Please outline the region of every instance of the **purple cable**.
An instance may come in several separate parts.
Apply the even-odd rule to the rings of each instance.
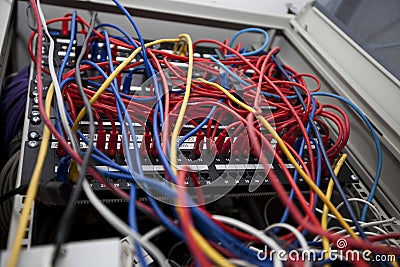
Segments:
[[[3,87],[0,102],[0,108],[1,150],[5,153],[1,153],[2,164],[6,158],[9,144],[13,137],[17,134],[21,124],[25,112],[29,83],[29,65],[18,72],[18,73],[10,82]]]

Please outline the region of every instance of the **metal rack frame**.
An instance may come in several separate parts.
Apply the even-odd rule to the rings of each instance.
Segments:
[[[289,15],[280,16],[251,13],[238,10],[228,10],[220,8],[210,9],[195,3],[184,3],[168,4],[155,0],[151,0],[128,5],[128,9],[138,16],[146,18],[156,18],[171,21],[229,29],[238,29],[248,26],[267,28],[271,34],[272,45],[280,45],[282,52],[279,56],[283,62],[289,64],[300,71],[316,74],[321,80],[322,86],[325,90],[341,95],[349,99],[359,106],[366,114],[371,122],[376,128],[383,147],[383,156],[384,166],[380,185],[376,194],[376,203],[380,204],[379,208],[382,212],[382,216],[387,218],[393,216],[400,217],[400,198],[397,194],[400,182],[396,175],[400,172],[400,116],[396,116],[397,100],[400,100],[400,82],[362,49],[311,4],[307,5],[297,16]],[[376,161],[376,153],[370,135],[363,123],[353,111],[337,102],[332,101],[342,107],[349,115],[352,125],[352,133],[347,148],[349,155],[349,161],[360,177],[363,184],[360,190],[355,188],[362,198],[366,188],[372,185]],[[111,7],[109,1],[98,0],[96,1],[68,1],[64,3],[70,7],[86,8],[92,10],[112,12],[117,12],[116,7]],[[10,234],[12,238],[23,201],[23,197],[15,197]],[[27,127],[24,127],[24,134],[23,147],[27,136]],[[31,232],[28,232],[26,243],[30,245]],[[53,4],[58,1],[46,0],[45,3]],[[33,222],[30,220],[30,231]],[[18,173],[21,175],[21,165]],[[382,95],[388,96],[383,99]]]

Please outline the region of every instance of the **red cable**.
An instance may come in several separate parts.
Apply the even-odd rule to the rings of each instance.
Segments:
[[[83,159],[76,153],[62,137],[55,128],[50,119],[47,117],[43,101],[43,97],[42,64],[42,52],[43,28],[41,22],[40,17],[35,0],[30,0],[31,5],[34,12],[35,17],[37,24],[38,33],[36,67],[36,76],[38,92],[39,108],[43,121],[49,129],[50,131],[57,139],[67,152],[78,164],[82,164]],[[113,194],[126,200],[129,200],[129,195],[125,192],[120,189],[115,187],[111,185],[107,182],[101,176],[93,167],[89,166],[88,170],[89,174],[99,182],[105,185]],[[153,216],[155,216],[154,212],[151,208],[144,204],[139,201],[136,201],[136,205],[137,205],[142,209]]]
[[[298,82],[281,81],[273,76],[280,72],[269,60],[270,55],[276,53],[277,49],[272,50],[268,55],[259,58],[251,57],[244,57],[236,50],[216,41],[206,39],[206,41],[220,45],[222,50],[235,54],[237,58],[225,60],[222,64],[237,64],[237,71],[243,74],[249,70],[253,70],[255,75],[250,79],[258,82],[257,91],[253,92],[253,85],[245,90],[245,97],[255,98],[255,106],[267,103],[277,109],[265,118],[276,120],[273,124],[281,130],[288,128],[287,136],[296,136],[296,132],[301,132],[306,140],[307,146],[311,147],[309,138],[305,131],[304,123],[307,119],[307,114],[311,112],[311,97],[309,93],[320,89],[320,81],[315,77],[308,74],[299,74],[287,66],[284,67],[292,73],[292,78]],[[271,183],[278,194],[289,208],[293,217],[299,222],[300,227],[304,227],[312,232],[328,236],[333,242],[342,237],[322,230],[319,226],[319,222],[311,210],[314,199],[311,195],[315,192],[310,192],[310,201],[309,206],[297,186],[292,181],[291,175],[283,166],[282,169],[300,199],[300,203],[307,216],[303,217],[295,205],[289,201],[286,193],[273,171],[269,174]],[[200,104],[218,106],[234,115],[247,127],[256,148],[260,148],[259,139],[268,143],[265,136],[260,134],[259,130],[254,128],[257,123],[250,123],[243,118],[249,113],[237,107],[229,100],[225,101],[231,109],[224,105],[219,104],[216,99],[226,98],[222,93],[209,86],[194,81],[192,94],[200,100],[207,96],[215,100],[204,101]],[[317,109],[316,115],[323,117],[330,120],[338,126],[338,137],[334,144],[326,151],[331,160],[337,155],[347,142],[349,135],[349,124],[348,119],[344,112],[331,105],[320,105],[316,103]],[[40,78],[44,70],[41,65],[42,54],[40,49],[38,49],[36,62],[39,97],[39,108],[45,123],[70,155],[80,164],[82,160],[79,155],[75,153],[65,140],[61,139],[50,120],[44,113],[43,100],[43,84]],[[161,70],[162,64],[172,71],[175,77],[170,79],[174,82],[181,81],[182,86],[186,80],[178,68],[169,63],[168,59],[177,60],[187,62],[187,57],[168,54],[160,50],[148,49],[150,57],[157,70]],[[112,106],[115,102],[111,95],[104,94],[93,107],[99,108],[110,114],[116,114],[116,109]],[[166,110],[177,108],[183,99],[180,95],[170,94],[167,87],[165,77],[162,77],[165,93],[169,97],[165,101]],[[300,88],[306,95],[304,99],[306,104],[306,110],[303,110],[297,100],[287,100],[285,96],[294,95],[292,85]],[[314,161],[312,150],[309,150],[310,166],[311,172],[294,151],[292,147],[287,148],[293,152],[293,156],[299,160],[300,164],[312,179],[315,179]],[[130,198],[126,193],[108,184],[93,168],[89,168],[89,173],[96,179],[107,186],[112,192],[126,198]],[[78,104],[81,108],[83,104],[76,92],[73,92],[75,85],[71,85],[66,91],[65,95],[71,106]],[[363,241],[356,241],[349,238],[348,241],[351,246],[363,248],[370,248],[377,252],[385,249]],[[211,68],[211,61],[204,59],[195,59],[200,69],[204,71],[203,76],[208,73],[213,74],[218,73]],[[136,103],[129,109],[137,114],[147,114],[151,113],[151,108]],[[260,98],[261,91],[269,92],[277,94],[282,98],[278,101]],[[253,239],[250,235],[244,234],[229,227],[223,226],[231,233],[245,240]],[[317,86],[313,89],[308,89],[303,77],[308,77],[316,80]],[[38,21],[38,48],[42,47],[42,26]],[[31,46],[34,34],[32,34],[29,42],[30,55],[34,58]],[[139,205],[152,214],[154,214],[150,208],[137,201]],[[168,135],[164,133],[163,145],[165,148]],[[372,238],[370,240],[389,238],[389,235]],[[279,156],[275,158],[282,167],[283,165],[283,161]],[[333,112],[323,110],[329,108],[336,110],[341,116]],[[217,125],[212,133],[209,133],[214,139],[216,135]],[[38,16],[35,3],[32,5],[36,17]],[[89,26],[79,17],[78,21],[82,25]],[[120,45],[119,40],[112,39],[113,44]],[[86,95],[93,95],[94,91],[86,90]],[[399,251],[387,248],[390,252],[399,254]],[[156,56],[165,56],[162,61],[157,60]],[[261,161],[265,164],[265,158],[259,153]],[[327,134],[324,140],[329,140],[329,130]],[[67,18],[56,21],[67,21],[71,18]],[[73,74],[68,73],[63,77],[68,77]],[[309,220],[313,221],[313,226],[309,225]],[[105,38],[96,32],[97,37]],[[204,41],[204,39],[194,43],[194,48],[198,42]],[[122,42],[122,46],[129,47]],[[129,104],[128,99],[123,102]],[[70,99],[75,99],[73,104]],[[321,121],[322,127],[326,128]],[[145,107],[145,111],[140,107]],[[166,116],[170,113],[166,112]]]
[[[182,170],[178,171],[177,183],[177,206],[176,206],[178,217],[180,220],[180,226],[183,231],[186,241],[190,251],[194,257],[194,260],[198,262],[202,266],[211,266],[209,261],[204,254],[197,244],[189,229],[189,227],[195,228],[192,221],[192,217],[186,200],[186,196],[184,183],[186,179],[186,170]]]

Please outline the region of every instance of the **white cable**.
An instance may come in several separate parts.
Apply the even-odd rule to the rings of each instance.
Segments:
[[[47,25],[41,6],[40,0],[37,0],[37,6],[40,19],[42,23],[43,29],[50,42],[50,46],[48,52],[48,61],[49,69],[53,84],[54,85],[56,98],[62,124],[66,132],[71,143],[73,149],[76,153],[80,154],[80,148],[77,143],[77,141],[69,125],[65,111],[65,107],[62,96],[61,91],[56,72],[54,66],[54,41],[48,31]],[[81,166],[77,164],[77,168],[80,173],[81,170]],[[53,255],[53,252],[50,254]]]
[[[359,222],[361,227],[364,228],[372,227],[376,229],[380,232],[384,234],[387,234],[387,231],[384,230],[377,226],[379,225],[388,224],[388,223],[392,223],[398,219],[394,218],[395,217],[385,220],[375,221],[366,223],[364,222]],[[332,227],[327,230],[332,231],[337,229],[341,229],[333,234],[342,234],[347,232],[348,231],[337,226],[336,227]],[[400,247],[400,245],[393,239],[388,239],[389,243],[390,242],[397,247]],[[313,241],[320,241],[322,240],[320,236],[316,236]],[[355,229],[355,225],[350,228]]]
[[[389,223],[393,223],[397,219],[394,217],[386,220],[375,221],[366,223],[364,222],[359,222],[359,223],[362,228],[373,227],[378,226],[376,225],[381,225]],[[342,228],[338,226],[335,226],[330,228],[327,230],[333,231],[339,229],[341,229],[334,234],[341,234],[347,232],[347,230],[343,229]],[[318,241],[322,240],[320,236],[319,235],[315,237],[313,241]],[[355,226],[352,226],[351,229],[355,229]],[[383,231],[385,230],[380,229]]]
[[[75,151],[78,152],[79,148],[76,143],[76,139],[69,124],[67,119],[65,107],[61,91],[56,72],[54,66],[54,41],[48,31],[47,24],[41,8],[41,4],[39,0],[37,0],[37,5],[39,14],[43,27],[43,29],[47,37],[49,38],[50,44],[48,55],[48,61],[50,74],[55,88],[55,92],[57,103],[58,108],[60,115],[62,125],[68,136],[72,144]]]
[[[392,217],[394,218],[386,219],[388,220],[374,221],[366,223],[360,222],[360,226],[363,228],[371,227],[379,225],[381,225],[389,223],[394,223],[392,222],[396,221],[396,218]],[[348,231],[344,229],[344,230],[339,231],[336,233],[334,234],[342,234]],[[355,229],[355,226],[353,226],[352,229]]]
[[[149,253],[153,256],[160,266],[170,267],[165,257],[161,251],[153,244],[147,240],[142,237],[139,233],[135,232],[123,221],[118,217],[103,204],[94,193],[91,188],[86,178],[83,182],[83,189],[89,200],[94,207],[102,216],[105,220],[123,235],[128,235],[134,240],[138,243]]]
[[[362,199],[356,198],[351,198],[350,197],[349,202],[361,202],[370,206],[373,212],[377,219],[380,219],[379,212],[375,206],[367,201]],[[335,215],[328,213],[328,217],[333,219],[337,219],[337,217]],[[316,211],[322,214],[323,211],[321,209],[317,208],[315,208]],[[353,222],[353,220],[346,218],[342,218],[347,222]],[[340,208],[343,204],[343,202],[341,202],[336,208],[336,209]]]
[[[218,215],[213,215],[212,217],[217,220],[221,222],[225,223],[229,225],[234,226],[256,237],[261,241],[263,242],[272,249],[273,249],[278,252],[283,250],[283,248],[278,245],[274,240],[266,235],[261,231],[255,228],[254,227],[236,219],[224,216]],[[275,253],[273,259],[273,265],[276,266],[283,266],[282,262],[280,261],[278,257],[277,258]]]
[[[294,227],[291,225],[284,223],[276,223],[267,227],[265,230],[267,232],[275,228],[284,228],[290,231],[295,235],[299,242],[303,250],[308,250],[309,248],[307,241],[300,231],[299,231]],[[304,266],[308,266],[311,267],[312,265],[310,261],[308,260],[303,259],[304,261]]]
[[[333,219],[337,219],[338,218],[334,215],[330,213],[328,213],[328,217]],[[323,212],[321,209],[317,208],[315,208],[315,212],[316,210],[317,212],[322,214]],[[343,218],[344,221],[349,222],[353,222],[351,219]]]
[[[389,233],[385,230],[377,226],[373,226],[371,227],[377,230],[377,231],[383,234],[387,234]]]
[[[149,231],[145,234],[144,234],[142,238],[144,239],[142,240],[150,240],[156,236],[164,232],[165,230],[166,232],[166,228],[162,225],[161,225],[157,227],[156,227]]]
[[[371,203],[363,199],[357,198],[351,198],[347,200],[350,202],[360,202],[364,204],[367,204],[371,209],[374,213],[374,214],[378,220],[381,219],[380,213],[376,207]],[[336,207],[337,211],[338,210],[344,205],[344,202],[340,202]]]
[[[264,206],[263,212],[264,220],[267,226],[268,224],[269,226],[268,216],[268,212],[267,214],[269,206],[272,202],[273,201],[277,198],[278,198],[278,196],[274,196],[272,197],[268,200]]]
[[[398,248],[400,248],[400,245],[396,240],[391,238],[392,239],[386,239],[389,244],[389,241],[393,245]],[[382,234],[388,234],[388,232],[381,228],[377,226],[373,226],[372,228],[373,228]]]

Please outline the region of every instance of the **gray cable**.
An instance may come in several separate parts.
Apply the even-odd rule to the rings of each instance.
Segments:
[[[123,235],[127,235],[132,238],[135,242],[139,243],[149,254],[151,254],[161,267],[162,266],[169,267],[168,261],[161,251],[153,244],[146,239],[138,233],[133,231],[127,224],[118,217],[104,205],[94,193],[90,187],[88,180],[83,180],[83,189],[89,200],[94,207],[103,217],[107,222]]]
[[[55,243],[56,241],[56,246],[53,258],[53,265],[55,265],[58,256],[62,245],[65,241],[70,232],[71,222],[76,209],[76,202],[79,198],[81,194],[82,190],[82,183],[85,178],[86,174],[89,164],[90,157],[93,150],[94,145],[94,141],[95,127],[94,118],[91,105],[83,89],[80,71],[80,63],[85,55],[86,50],[91,34],[94,30],[97,13],[93,13],[90,22],[90,27],[87,34],[82,47],[81,52],[78,57],[76,61],[75,72],[76,81],[78,88],[83,100],[87,113],[89,120],[89,142],[84,156],[83,161],[79,170],[79,176],[76,185],[75,189],[70,197],[66,208],[61,219],[56,236]]]

